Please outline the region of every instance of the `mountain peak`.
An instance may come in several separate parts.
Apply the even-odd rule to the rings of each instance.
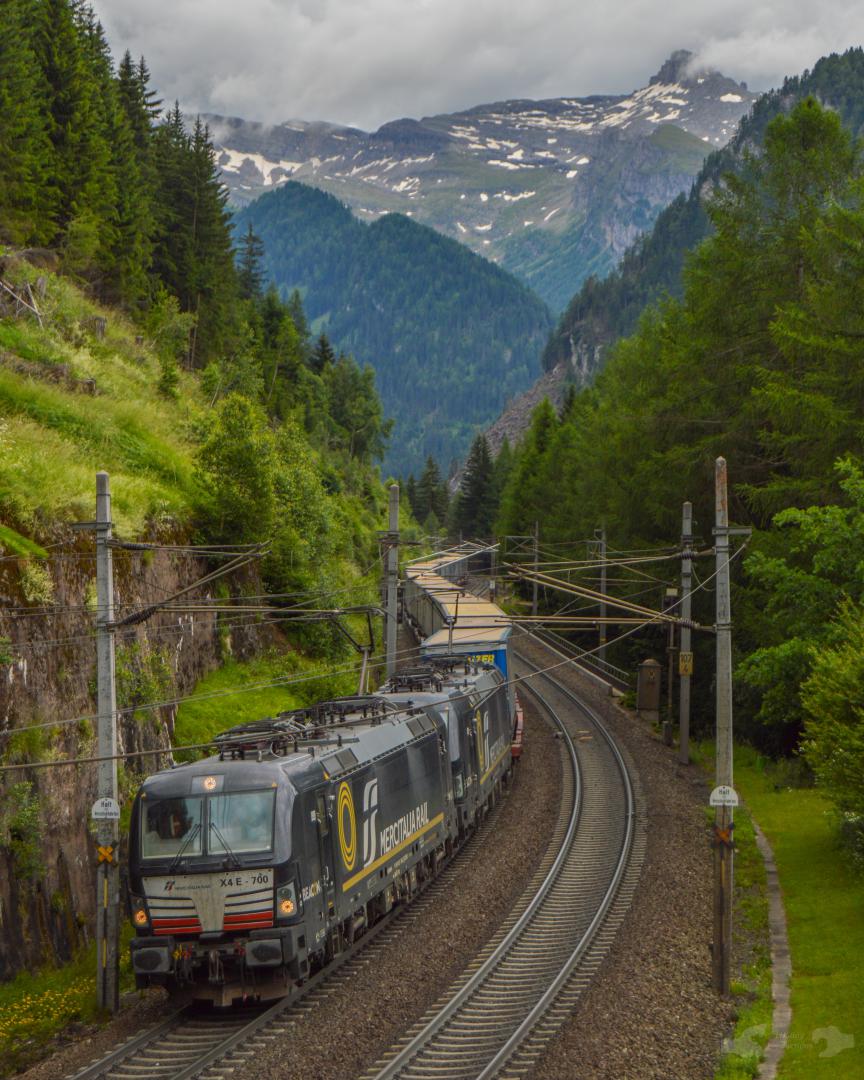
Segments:
[[[395,210],[431,226],[523,277],[555,309],[565,305],[587,273],[602,274],[651,223],[664,205],[689,188],[708,151],[726,144],[755,97],[718,72],[703,72],[694,53],[681,49],[672,54],[650,84],[628,94],[531,100],[515,98],[474,106],[458,113],[392,120],[373,133],[301,124],[264,129],[260,125],[232,126],[217,142],[218,161],[234,202],[243,204],[291,179],[331,192],[367,223]],[[213,130],[220,131],[217,118],[210,118]]]
[[[649,85],[667,84],[675,84],[686,80],[688,73],[688,69],[694,57],[691,51],[684,49],[674,51],[663,64],[660,69],[649,81]]]

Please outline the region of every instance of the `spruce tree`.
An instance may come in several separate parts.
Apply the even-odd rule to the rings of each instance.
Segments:
[[[33,0],[7,0],[0,7],[0,239],[14,243],[46,243],[52,239],[53,193],[47,181],[52,147],[47,135],[47,118],[43,108],[48,91],[41,79],[32,45],[32,28],[35,14]]]
[[[154,156],[159,175],[156,216],[157,220],[153,266],[162,282],[179,298],[182,309],[195,315],[196,323],[190,344],[189,360],[192,365],[202,367],[230,346],[237,329],[237,314],[234,302],[238,294],[225,192],[220,180],[207,127],[198,118],[190,136],[186,131],[179,104],[175,104],[154,136]]]
[[[448,497],[446,482],[442,478],[438,464],[430,455],[416,486],[416,495],[415,514],[419,522],[425,521],[430,512],[434,513],[439,522],[443,521],[447,515]]]
[[[114,223],[112,216],[116,190],[110,164],[110,135],[108,115],[111,93],[111,61],[102,31],[90,8],[65,0],[45,0],[35,8],[34,50],[39,71],[47,91],[46,127],[52,146],[48,183],[54,198],[54,221],[69,270],[90,277],[97,271],[101,254],[112,244]]]
[[[241,240],[237,260],[237,273],[238,285],[241,298],[248,300],[258,299],[261,295],[262,286],[264,275],[261,264],[264,252],[264,245],[254,231],[251,222]]]
[[[336,361],[336,357],[331,345],[326,335],[322,332],[319,337],[314,348],[310,361],[310,365],[313,371],[320,375],[324,373],[327,368],[333,365]]]
[[[310,332],[300,292],[296,287],[292,291],[287,303],[288,312],[304,344],[304,349],[307,345]]]
[[[491,535],[494,523],[496,507],[495,478],[489,446],[484,434],[480,433],[476,437],[470,450],[460,485],[458,508],[456,522],[463,534],[484,537]]]
[[[416,481],[412,473],[408,477],[404,484],[404,488],[408,503],[416,519],[417,517],[417,492]]]

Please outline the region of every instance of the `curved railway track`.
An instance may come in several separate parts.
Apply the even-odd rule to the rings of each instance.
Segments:
[[[571,691],[549,675],[542,674],[544,693],[529,682],[522,682],[558,727],[566,744],[571,767],[563,787],[561,811],[548,856],[526,891],[532,894],[520,915],[503,928],[448,993],[363,1080],[490,1080],[494,1077],[525,1077],[560,1026],[567,1019],[607,953],[633,897],[644,856],[645,835],[639,788],[627,761],[598,716]],[[518,675],[537,668],[520,657]]]

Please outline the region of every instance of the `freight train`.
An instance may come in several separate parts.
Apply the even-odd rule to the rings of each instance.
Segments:
[[[190,987],[195,996],[224,1006],[238,1000],[278,998],[326,965],[398,904],[408,902],[465,838],[500,795],[521,747],[521,715],[508,678],[507,636],[501,611],[486,603],[481,613],[457,583],[475,552],[464,548],[408,569],[403,613],[421,636],[421,663],[399,672],[377,693],[331,701],[231,729],[218,737],[216,755],[156,773],[145,780],[133,803],[129,841],[130,916],[136,933],[130,946],[137,986]],[[461,596],[462,613],[452,610]]]

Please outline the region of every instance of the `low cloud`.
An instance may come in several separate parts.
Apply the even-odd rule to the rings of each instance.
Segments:
[[[864,9],[853,3],[831,1],[821,4],[735,0],[694,10],[693,0],[674,0],[648,5],[642,0],[618,0],[611,18],[609,5],[598,0],[539,0],[507,9],[497,0],[306,0],[150,0],[95,0],[115,55],[127,50],[147,58],[155,87],[167,103],[177,98],[186,112],[207,111],[272,122],[293,119],[323,119],[371,130],[390,119],[447,112],[505,98],[535,98],[625,92],[645,84],[673,49],[690,48],[701,60],[758,89],[780,84],[785,75],[798,73],[829,51],[841,51],[864,40]]]

